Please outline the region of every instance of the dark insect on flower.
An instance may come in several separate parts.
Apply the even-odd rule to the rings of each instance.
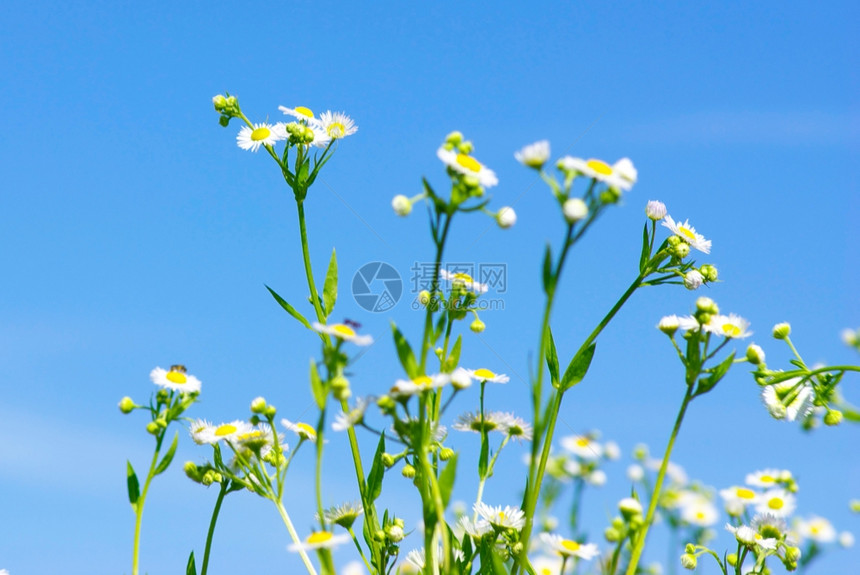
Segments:
[[[347,318],[348,319],[344,319],[343,324],[351,327],[357,330],[361,328],[363,324],[354,321]]]

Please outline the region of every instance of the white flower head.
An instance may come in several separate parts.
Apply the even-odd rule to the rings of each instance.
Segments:
[[[621,454],[620,448],[616,442],[612,441],[607,441],[604,445],[604,457],[609,460],[616,460],[620,458]]]
[[[704,277],[698,270],[694,269],[685,274],[684,279],[684,284],[687,289],[692,290],[696,290],[704,284]]]
[[[412,210],[412,201],[406,196],[401,194],[395,196],[392,200],[391,205],[396,215],[403,217],[408,216]]]
[[[781,483],[781,479],[785,471],[776,469],[769,468],[764,470],[758,471],[747,475],[744,482],[748,485],[756,487],[769,488],[777,486]]]
[[[725,529],[734,534],[738,542],[748,547],[752,548],[756,547],[765,550],[772,550],[776,548],[777,543],[777,539],[772,537],[765,538],[757,531],[750,526],[742,525],[737,527],[727,524]]]
[[[498,180],[494,172],[479,162],[473,157],[469,155],[455,152],[454,150],[449,150],[442,146],[437,151],[437,155],[440,160],[452,170],[465,176],[475,178],[481,186],[488,188],[497,185]]]
[[[796,531],[801,538],[810,540],[819,543],[831,543],[837,540],[837,532],[831,523],[823,517],[814,516],[806,520],[799,519],[795,526]]]
[[[393,397],[398,398],[413,396],[432,389],[436,389],[445,386],[451,382],[451,377],[449,374],[441,373],[430,376],[422,375],[410,380],[397,380],[389,392]]]
[[[751,336],[752,332],[748,330],[749,326],[749,321],[735,314],[729,314],[728,316],[724,315],[718,315],[712,316],[709,322],[703,326],[704,330],[729,339],[741,339]]]
[[[631,183],[632,184],[636,183],[638,178],[638,172],[629,158],[624,157],[613,164],[612,168],[614,172]]]
[[[688,491],[683,491],[678,499],[678,505],[680,508],[682,520],[691,525],[702,527],[714,525],[717,521],[719,517],[719,512],[715,505],[706,497],[701,494]]]
[[[562,447],[579,458],[587,460],[595,460],[601,458],[603,454],[603,447],[589,435],[575,435],[562,438],[560,443]]]
[[[509,376],[502,374],[497,374],[490,370],[485,368],[481,368],[474,370],[467,370],[475,380],[504,384],[509,382]]]
[[[561,556],[550,557],[541,555],[530,559],[530,562],[535,571],[536,575],[558,575],[561,571],[563,560]]]
[[[647,203],[646,208],[646,214],[649,219],[656,221],[662,220],[666,216],[667,212],[666,206],[661,201],[652,200]]]
[[[338,112],[326,111],[321,114],[319,120],[319,124],[331,140],[340,139],[349,136],[357,132],[358,128],[350,117],[343,112]]]
[[[785,517],[791,514],[796,507],[796,501],[795,496],[790,493],[787,490],[780,488],[769,489],[769,490],[762,494],[756,504],[755,508],[758,513],[767,513],[779,517]]]
[[[801,378],[792,378],[782,382],[765,386],[762,390],[762,400],[771,415],[776,419],[784,419],[788,421],[803,420],[814,412],[814,391],[808,382],[801,383]]]
[[[353,427],[363,421],[365,413],[371,402],[369,399],[361,398],[356,399],[356,407],[352,409],[347,413],[340,412],[335,416],[335,420],[332,424],[333,431],[343,431]]]
[[[406,557],[406,563],[400,566],[400,575],[405,575],[408,573],[419,573],[424,570],[426,559],[425,548],[415,549],[409,552]],[[436,552],[437,564],[444,561],[444,551],[442,547],[438,546]],[[462,551],[454,548],[453,553],[455,560],[460,561],[464,560],[464,555]],[[412,571],[413,568],[418,571]],[[404,569],[405,566],[409,570]]]
[[[357,502],[348,502],[343,504],[331,507],[323,511],[325,523],[330,524],[336,524],[347,529],[349,529],[358,517],[364,513],[363,505]]]
[[[478,433],[495,431],[501,433],[507,433],[506,421],[508,421],[507,414],[500,412],[485,412],[482,417],[480,412],[474,413],[468,412],[458,416],[457,421],[452,425],[453,429],[460,431],[466,431]]]
[[[596,545],[591,543],[585,544],[563,538],[561,535],[546,533],[541,533],[540,538],[543,543],[552,550],[565,557],[576,557],[581,559],[590,560],[599,555],[599,551]]]
[[[462,272],[452,272],[444,268],[440,270],[440,275],[442,279],[452,282],[453,285],[459,286],[469,291],[480,294],[485,293],[489,290],[488,285],[475,281],[469,274]]]
[[[751,523],[751,527],[759,534],[766,538],[771,538],[780,539],[786,536],[787,532],[787,525],[784,519],[771,513],[760,513],[755,516]]]
[[[281,423],[285,428],[294,433],[301,439],[316,442],[317,438],[317,433],[315,428],[308,424],[303,422],[293,422],[285,418],[282,418]]]
[[[201,392],[201,381],[192,375],[187,374],[184,366],[180,365],[174,365],[168,370],[158,367],[154,368],[150,374],[150,378],[153,383],[164,388],[188,394]]]
[[[562,204],[562,210],[565,220],[569,223],[574,223],[586,218],[589,212],[588,206],[581,198],[569,198]]]
[[[599,469],[595,469],[586,475],[584,479],[589,484],[593,486],[598,487],[605,485],[608,479],[606,474],[603,470]]]
[[[622,191],[629,191],[636,179],[636,171],[629,159],[623,159],[612,166],[599,159],[584,159],[567,156],[558,161],[559,168],[567,172],[575,172],[603,183],[612,188]]]
[[[452,385],[458,390],[461,390],[470,387],[472,383],[472,376],[469,370],[462,367],[457,367],[450,375]]]
[[[256,152],[262,146],[270,147],[279,141],[284,140],[286,136],[282,130],[274,125],[266,123],[254,123],[253,128],[245,125],[241,128],[237,137],[237,144],[241,149]]]
[[[742,511],[747,506],[757,503],[758,499],[758,494],[754,491],[746,487],[740,486],[734,486],[720,490],[719,493],[728,508],[731,505],[735,508],[740,505]]]
[[[473,522],[467,515],[462,515],[459,520],[459,524],[463,531],[475,540],[480,540],[483,536],[492,531],[492,527],[486,520],[482,519]]]
[[[298,106],[294,108],[290,108],[280,105],[278,109],[286,115],[291,116],[308,124],[319,124],[319,119],[315,118],[314,114],[311,109],[303,106]]]
[[[550,157],[550,144],[546,139],[526,146],[514,154],[515,159],[519,162],[528,167],[539,169],[543,167]]]
[[[642,466],[638,464],[631,464],[628,468],[626,474],[628,479],[633,482],[637,482],[641,481],[644,477],[644,470]]]
[[[525,524],[525,515],[518,507],[508,506],[503,507],[499,506],[494,507],[482,502],[474,504],[474,509],[477,514],[495,528],[512,528],[519,531]]]
[[[532,438],[533,430],[531,425],[523,419],[514,415],[513,413],[502,413],[497,415],[500,421],[502,427],[505,433],[512,438],[519,441],[530,441]]]
[[[671,216],[666,215],[662,224],[680,238],[694,248],[707,254],[710,253],[712,242],[706,239],[702,235],[697,233],[694,227],[690,225],[688,219],[683,223],[675,222]]]
[[[199,444],[214,444],[222,440],[230,441],[251,431],[254,427],[249,423],[244,421],[238,420],[218,425],[213,425],[204,420],[196,420],[192,425],[191,432],[193,441]]]
[[[360,346],[366,346],[373,343],[373,338],[369,335],[358,335],[351,326],[344,324],[337,324],[325,325],[315,321],[312,326],[315,331],[333,336],[341,340],[350,342]]]
[[[310,535],[302,542],[292,544],[287,548],[291,551],[296,552],[301,550],[306,551],[314,550],[323,548],[328,549],[332,549],[351,540],[350,535],[346,534],[336,535],[327,531],[317,531]]]
[[[345,565],[340,572],[343,575],[365,575],[366,572],[360,561],[354,560]]]
[[[851,532],[847,531],[839,532],[838,538],[838,542],[841,547],[846,548],[850,548],[854,546],[855,542],[855,537]]]

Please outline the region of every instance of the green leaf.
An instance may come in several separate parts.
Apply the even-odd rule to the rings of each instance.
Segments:
[[[392,329],[398,356],[403,367],[410,379],[414,379],[420,375],[418,371],[418,365],[411,347],[406,339],[392,321]]]
[[[370,503],[374,502],[381,494],[382,487],[382,483],[385,467],[382,462],[382,457],[385,451],[385,438],[384,431],[380,438],[367,481],[367,498]]]
[[[489,456],[489,439],[486,431],[482,431],[481,436],[481,449],[479,459],[479,478],[484,479],[487,477]]]
[[[140,496],[140,491],[139,482],[131,463],[127,459],[127,484],[129,500],[131,505],[135,509]]]
[[[551,378],[551,382],[554,387],[558,387],[559,383],[559,364],[556,347],[551,330],[547,325],[548,346],[546,352],[546,360]]]
[[[174,457],[177,448],[178,442],[179,433],[177,431],[170,447],[156,468],[153,476],[156,476],[164,472],[168,467],[172,461]]]
[[[735,352],[733,351],[730,355],[723,360],[719,365],[712,369],[709,376],[699,380],[698,385],[696,389],[695,396],[704,394],[712,390],[726,374],[732,365],[735,357]]]
[[[452,372],[458,366],[461,350],[461,337],[459,334],[446,360],[443,371],[448,373]]]
[[[592,343],[589,347],[579,353],[572,359],[561,380],[560,385],[560,390],[565,391],[582,381],[586,374],[590,366],[596,347],[596,343]]]
[[[849,421],[856,423],[860,423],[860,412],[859,412],[853,408],[850,408],[844,405],[839,405],[840,408],[843,414],[844,420]]]
[[[454,485],[456,474],[456,469],[458,457],[456,453],[448,462],[446,466],[442,471],[439,476],[438,482],[444,507],[447,508]]]
[[[192,551],[189,557],[186,569],[186,575],[197,575],[197,573],[195,561],[194,552]]]
[[[311,325],[307,319],[280,296],[266,284],[266,288],[280,305],[292,316],[306,327],[306,328],[311,329]]]
[[[647,264],[649,260],[650,252],[650,247],[648,225],[649,224],[645,223],[643,231],[643,241],[639,265],[640,273],[644,273]]]
[[[333,249],[326,276],[323,289],[323,300],[326,317],[330,316],[334,308],[337,299],[338,283],[338,268],[335,249]]]
[[[310,377],[312,393],[318,406],[322,411],[326,404],[326,394],[325,387],[319,375],[316,363],[312,358],[310,361]]]
[[[552,265],[551,248],[549,244],[547,244],[543,263],[543,285],[545,293],[550,293],[552,282],[553,284],[552,271]]]

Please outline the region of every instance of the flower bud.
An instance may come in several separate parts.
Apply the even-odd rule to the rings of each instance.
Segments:
[[[669,247],[670,254],[680,259],[684,259],[688,256],[690,252],[690,245],[680,241],[673,247]]]
[[[516,542],[512,547],[512,551],[515,556],[517,556],[521,554],[523,549],[523,545],[522,542]]]
[[[843,414],[841,411],[833,409],[828,411],[824,416],[823,419],[824,424],[828,426],[836,426],[840,424],[843,419]]]
[[[404,532],[402,527],[395,525],[391,525],[385,530],[389,540],[395,543],[402,541],[405,536]]]
[[[765,363],[765,353],[761,347],[755,344],[748,345],[746,352],[746,357],[749,362],[754,365],[759,365]]]
[[[257,414],[263,414],[267,406],[266,400],[262,397],[258,397],[253,399],[250,405],[250,409],[252,413]]]
[[[150,422],[146,425],[146,431],[151,434],[155,435],[159,432],[160,428],[158,424],[154,421]]]
[[[630,497],[621,500],[618,505],[620,511],[623,517],[628,521],[634,517],[642,514],[643,509],[641,503],[634,498]]]
[[[385,530],[384,532],[381,528],[374,533],[373,538],[375,541],[380,542],[384,542],[384,541],[386,537]]]
[[[395,464],[395,460],[394,456],[388,453],[383,453],[381,457],[381,462],[385,468],[391,468]]]
[[[463,134],[458,131],[453,131],[446,136],[445,142],[454,145],[460,144],[463,140]]]
[[[396,195],[393,199],[391,203],[393,209],[395,213],[399,216],[404,217],[410,214],[412,209],[412,202],[407,196],[403,195]]]
[[[453,457],[455,453],[453,449],[447,447],[440,449],[439,456],[442,461],[447,461]]]
[[[695,570],[697,566],[697,559],[695,555],[686,553],[681,556],[681,564],[683,568],[690,570]]]
[[[617,542],[621,540],[622,536],[617,530],[611,527],[607,527],[604,531],[604,536],[607,542],[613,543]]]
[[[268,418],[270,418],[270,419],[275,417],[277,411],[275,406],[270,404],[266,406],[266,407],[263,414]]]
[[[637,444],[634,449],[632,454],[634,458],[639,461],[643,461],[649,457],[649,451],[647,445],[643,444]]]
[[[220,113],[224,111],[227,105],[227,100],[224,96],[219,94],[212,99],[215,110]]]
[[[470,330],[476,333],[481,333],[486,329],[485,323],[478,318],[474,318],[476,319],[470,324]]]
[[[716,267],[710,264],[705,264],[700,267],[700,271],[707,282],[715,282],[718,278],[718,271]]]
[[[652,200],[647,203],[646,208],[646,214],[648,218],[654,221],[658,221],[663,219],[667,213],[666,205],[659,201]]]
[[[587,205],[581,198],[570,198],[564,202],[562,209],[565,220],[569,223],[575,223],[587,217],[589,210]]]
[[[170,397],[170,392],[165,389],[160,389],[156,394],[156,401],[160,404],[164,404],[169,403]]]
[[[403,477],[408,478],[414,478],[416,475],[416,470],[411,464],[406,464],[402,469],[401,473]]]
[[[192,461],[187,461],[183,467],[184,471],[188,478],[194,481],[197,481],[198,472],[198,468],[196,464]]]
[[[841,547],[846,548],[850,548],[854,546],[855,540],[854,536],[851,532],[847,531],[842,531],[838,536],[838,542]]]
[[[425,290],[421,290],[418,295],[418,300],[421,305],[426,307],[430,303],[431,299],[431,295],[429,291]]]
[[[130,397],[126,396],[121,399],[118,405],[119,409],[123,414],[127,414],[134,410],[138,406],[134,402]]]
[[[617,203],[620,199],[620,191],[614,188],[609,188],[599,194],[599,198],[602,204],[613,204]]]
[[[704,297],[699,297],[696,301],[696,306],[699,311],[714,315],[719,314],[719,309],[717,305],[711,298],[702,296]]]
[[[788,337],[791,331],[791,327],[789,323],[785,322],[774,325],[773,329],[772,334],[775,339],[784,339]]]
[[[801,551],[798,547],[794,546],[787,545],[784,547],[785,553],[785,560],[787,568],[789,564],[796,564],[801,556]]]
[[[517,217],[513,208],[507,206],[502,208],[501,208],[495,217],[498,226],[503,229],[509,229],[516,223]]]
[[[737,554],[733,553],[727,555],[726,559],[729,564],[733,567],[737,566],[738,558]]]
[[[860,513],[860,499],[857,499],[849,501],[849,509],[854,513]]]
[[[461,141],[458,146],[460,153],[468,155],[474,151],[474,144],[470,141]]]
[[[387,414],[392,413],[396,406],[396,403],[394,399],[387,395],[383,395],[377,399],[377,404],[382,411]]]
[[[703,284],[704,280],[703,276],[699,271],[695,269],[688,272],[687,273],[684,278],[684,284],[686,288],[692,291],[698,289]]]

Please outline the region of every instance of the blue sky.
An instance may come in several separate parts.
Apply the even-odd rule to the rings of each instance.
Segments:
[[[358,320],[379,340],[356,366],[356,392],[377,394],[399,376],[387,330],[392,319],[416,339],[420,320],[403,301],[389,314],[369,314],[352,302],[346,281],[367,261],[387,261],[407,276],[411,265],[433,257],[421,209],[404,221],[389,210],[392,195],[419,193],[421,175],[443,188],[446,178],[434,152],[447,132],[458,128],[476,143],[476,155],[500,176],[492,205],[514,205],[520,221],[504,233],[479,216],[459,221],[449,253],[454,261],[506,263],[509,283],[504,310],[483,314],[488,328],[481,338],[465,336],[463,362],[508,372],[513,381],[493,394],[496,409],[517,409],[529,395],[522,380],[537,343],[541,246],[561,239],[562,224],[548,192],[511,154],[524,144],[547,138],[555,155],[634,159],[641,178],[622,206],[603,219],[572,255],[555,313],[554,330],[561,355],[570,354],[634,277],[644,204],[657,198],[713,241],[711,258],[724,280],[707,291],[723,308],[746,316],[773,364],[786,364],[787,354],[767,336],[774,322],[789,320],[807,361],[857,362],[839,340],[840,329],[860,326],[856,285],[860,282],[860,202],[856,195],[858,142],[856,5],[850,2],[705,5],[694,3],[443,3],[427,6],[382,2],[371,5],[227,3],[6,2],[0,10],[0,92],[7,137],[1,141],[0,265],[7,270],[0,292],[0,363],[4,372],[0,420],[0,566],[15,575],[128,573],[133,521],[125,496],[124,458],[143,465],[152,446],[138,414],[123,417],[114,406],[124,394],[143,400],[153,390],[147,376],[152,367],[181,361],[204,382],[202,400],[190,414],[217,420],[245,416],[250,399],[263,394],[287,417],[299,418],[311,402],[305,374],[308,358],[318,352],[314,340],[277,308],[262,286],[269,284],[297,306],[305,296],[293,199],[270,160],[235,147],[236,126],[220,128],[210,98],[220,92],[236,93],[252,120],[279,119],[278,104],[348,111],[360,129],[341,146],[307,201],[312,253],[319,274],[336,246],[342,275],[338,314]],[[710,395],[694,403],[675,453],[690,475],[722,488],[763,467],[788,467],[800,478],[800,514],[822,513],[840,528],[860,533],[860,520],[846,511],[860,484],[856,426],[812,433],[768,419],[751,378],[739,367]],[[628,454],[635,443],[663,446],[683,389],[671,347],[653,326],[662,315],[689,312],[698,293],[663,288],[638,293],[601,338],[589,378],[565,398],[563,433],[599,428]],[[155,483],[146,511],[142,567],[150,573],[179,572],[191,548],[201,550],[214,494],[188,482],[177,465]],[[294,564],[280,520],[263,502],[242,494],[226,503],[211,573],[258,570],[278,556],[287,572]],[[585,508],[595,537],[612,506],[628,489],[620,463]],[[486,492],[491,503],[516,503],[523,468],[513,448]],[[413,525],[419,511],[406,482],[393,475],[382,497]],[[291,476],[297,491],[288,502],[298,525],[309,526],[313,515],[304,498],[312,467],[307,460]],[[856,550],[835,550],[817,566],[818,573],[847,575],[860,559]],[[353,485],[330,472],[325,483],[331,504],[357,496]],[[325,465],[338,469],[348,452],[334,440]],[[459,498],[473,498],[475,478],[462,469]],[[202,459],[206,454],[184,440],[177,460]],[[845,382],[851,399],[858,378]],[[455,440],[470,453],[469,437]]]

